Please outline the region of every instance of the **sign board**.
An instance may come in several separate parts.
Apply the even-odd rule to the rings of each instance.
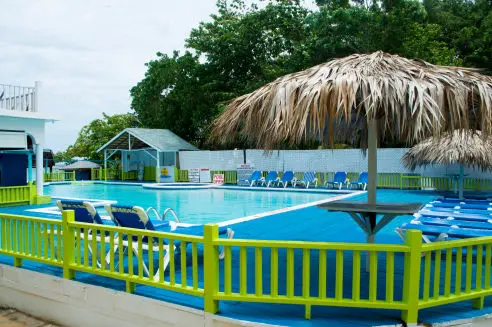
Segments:
[[[166,167],[162,167],[160,173],[160,182],[163,183],[171,183],[175,181],[174,171],[175,172],[174,166],[164,166]]]
[[[214,174],[213,177],[213,184],[224,184],[224,174]]]
[[[188,179],[190,183],[199,183],[200,181],[200,169],[198,168],[192,168],[188,169]]]
[[[208,168],[200,168],[200,176],[199,174],[200,179],[200,183],[209,183],[211,182],[211,178],[210,169]]]
[[[244,181],[250,178],[254,170],[254,166],[250,164],[242,164],[237,166],[237,173],[238,185],[248,185],[249,183]]]

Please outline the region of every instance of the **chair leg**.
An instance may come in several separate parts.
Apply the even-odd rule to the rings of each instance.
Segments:
[[[233,239],[234,233],[234,231],[230,228],[228,228],[227,231],[227,238],[229,239]],[[223,247],[221,251],[219,254],[219,258],[220,260],[224,259],[225,255],[225,250]]]
[[[404,230],[400,228],[396,228],[395,231],[402,240],[404,243],[405,241],[405,232]]]

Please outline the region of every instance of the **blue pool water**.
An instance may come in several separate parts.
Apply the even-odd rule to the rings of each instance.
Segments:
[[[160,214],[167,208],[174,208],[182,222],[195,224],[216,223],[228,220],[252,215],[274,210],[326,199],[341,194],[333,193],[272,192],[243,190],[214,189],[192,190],[160,190],[146,189],[136,185],[74,184],[70,185],[52,185],[45,187],[45,194],[55,196],[92,199],[115,200],[121,205],[138,205],[145,209],[151,206],[157,209]]]

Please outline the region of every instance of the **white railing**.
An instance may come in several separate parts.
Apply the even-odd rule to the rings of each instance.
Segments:
[[[5,84],[0,84],[0,109],[19,111],[38,112],[38,96],[39,82],[35,82],[35,86],[33,87],[18,86]]]

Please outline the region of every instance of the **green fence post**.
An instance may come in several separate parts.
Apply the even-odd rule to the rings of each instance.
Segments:
[[[219,302],[214,298],[218,291],[219,263],[219,255],[217,247],[214,245],[214,241],[218,239],[218,225],[206,224],[204,227],[204,311],[214,314],[218,312],[219,306]]]
[[[22,259],[17,257],[14,257],[14,264],[13,262],[14,267],[21,267],[22,265]]]
[[[483,296],[472,300],[472,307],[475,309],[482,310],[484,307],[484,301],[485,297]]]
[[[74,210],[63,210],[62,213],[62,233],[63,241],[62,239],[63,247],[62,255],[63,263],[63,277],[67,279],[75,279],[75,271],[70,268],[70,266],[74,261],[74,229],[69,225],[75,221],[74,214]],[[60,237],[61,235],[56,236]]]
[[[28,190],[29,196],[29,203],[30,205],[34,204],[36,195],[36,187],[35,185],[32,181],[28,183],[29,191]]]
[[[406,305],[407,309],[402,311],[402,319],[407,323],[416,324],[418,317],[420,277],[422,246],[422,232],[417,230],[407,230],[406,233],[405,243],[410,248],[410,252],[405,254],[404,272],[403,295],[403,301]],[[428,285],[424,285],[424,287],[431,287]]]

